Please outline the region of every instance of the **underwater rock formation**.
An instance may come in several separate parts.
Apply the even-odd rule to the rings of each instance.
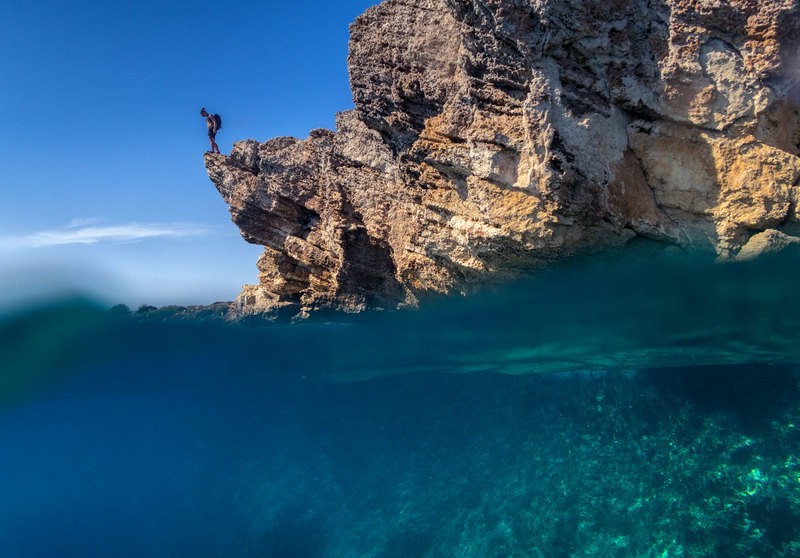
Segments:
[[[264,142],[238,141],[229,156],[206,154],[206,168],[246,240],[266,247],[258,263],[260,284],[246,287],[235,304],[239,316],[290,306],[302,312],[324,307],[348,310],[414,304],[421,294],[460,292],[493,277],[507,277],[580,252],[622,245],[639,236],[684,248],[703,250],[724,259],[735,258],[746,244],[748,257],[770,243],[749,240],[763,232],[787,245],[795,241],[800,175],[800,11],[797,0],[609,0],[388,0],[368,10],[352,24],[348,65],[355,108],[337,116],[336,132],[316,129],[307,139],[277,138]]]

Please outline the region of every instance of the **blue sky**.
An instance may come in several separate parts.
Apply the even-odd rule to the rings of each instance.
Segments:
[[[223,115],[224,125],[216,140],[225,154],[235,141],[248,138],[262,140],[281,135],[304,137],[315,127],[333,128],[335,113],[352,107],[346,68],[348,24],[378,0],[311,0],[301,3],[269,1],[200,2],[130,0],[60,1],[13,0],[3,5],[0,21],[0,106],[3,124],[0,162],[0,304],[61,289],[81,290],[107,301],[136,305],[191,304],[233,299],[243,284],[257,282],[255,262],[262,249],[245,243],[230,220],[227,208],[205,173],[201,154],[209,148],[200,106]]]

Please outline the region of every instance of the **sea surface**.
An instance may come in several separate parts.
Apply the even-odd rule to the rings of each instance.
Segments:
[[[424,300],[419,309],[348,316],[328,315],[298,323],[232,325],[199,321],[162,321],[115,314],[87,298],[66,297],[7,310],[0,317],[0,557],[273,557],[277,558],[556,557],[800,556],[800,297],[800,255],[786,253],[752,262],[715,264],[703,259],[645,257],[569,265],[534,278],[496,286],[462,297]]]

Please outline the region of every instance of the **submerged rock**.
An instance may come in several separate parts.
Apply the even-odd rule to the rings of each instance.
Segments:
[[[580,252],[624,245],[636,236],[732,259],[757,234],[770,229],[789,236],[798,218],[800,167],[800,12],[797,1],[621,0],[612,2],[560,0],[388,0],[364,13],[351,25],[349,71],[355,109],[338,115],[336,131],[316,130],[305,140],[290,138],[237,142],[229,156],[206,154],[208,174],[228,204],[245,240],[266,247],[258,263],[259,284],[245,287],[233,310],[241,316],[293,306],[300,313],[324,307],[351,311],[416,303],[420,294],[461,292],[490,278],[507,277]]]

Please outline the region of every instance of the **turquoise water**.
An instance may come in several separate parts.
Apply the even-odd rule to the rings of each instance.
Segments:
[[[232,326],[210,323],[136,321],[84,299],[65,299],[5,313],[0,319],[0,544],[3,557],[172,556],[367,557],[800,556],[800,395],[797,370],[800,309],[796,289],[800,258],[791,253],[750,263],[717,265],[680,259],[640,259],[577,265],[468,297],[424,301],[421,311],[324,317],[298,324]]]

